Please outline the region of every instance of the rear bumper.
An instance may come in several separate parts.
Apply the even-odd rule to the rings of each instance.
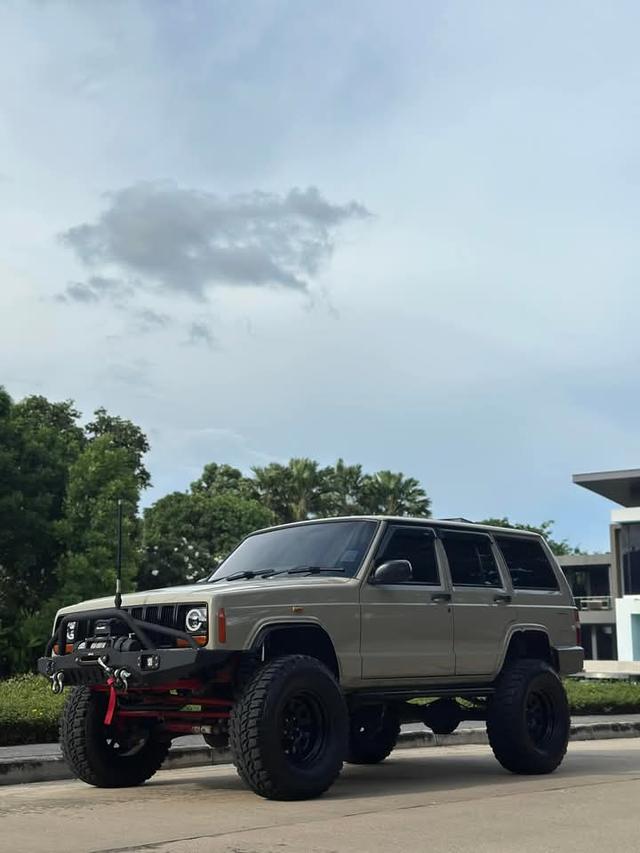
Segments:
[[[560,675],[568,675],[578,673],[583,670],[584,660],[584,649],[580,646],[570,646],[566,647],[555,647],[555,652],[557,659],[558,671]]]

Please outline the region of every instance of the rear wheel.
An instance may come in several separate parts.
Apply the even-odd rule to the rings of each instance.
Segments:
[[[346,761],[353,764],[374,764],[383,761],[395,747],[400,731],[400,724],[397,712],[392,708],[382,705],[374,705],[361,708],[353,712],[350,717],[349,743]]]
[[[347,741],[347,711],[343,695],[332,673],[317,659],[302,655],[288,655],[274,660],[257,671],[247,685],[233,708],[230,721],[230,744],[234,762],[241,778],[258,794],[269,799],[296,800],[312,798],[325,792],[336,779],[341,769]]]
[[[137,786],[155,774],[162,764],[170,747],[170,740],[159,736],[149,727],[134,725],[120,729],[117,724],[105,727],[104,720],[107,703],[107,694],[94,691],[87,687],[74,687],[63,709],[60,730],[60,741],[63,755],[74,775],[91,785],[109,788]]]
[[[562,761],[566,752],[570,729],[570,716],[566,694],[560,678],[547,663],[537,660],[520,660],[509,665],[500,677],[488,709],[487,730],[490,743],[496,757],[502,766],[514,773],[525,774],[542,774],[549,773],[556,769]]]

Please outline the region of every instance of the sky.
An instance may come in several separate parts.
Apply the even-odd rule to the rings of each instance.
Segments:
[[[144,502],[189,485],[209,460],[242,468],[307,455],[326,465],[341,457],[370,471],[389,468],[419,479],[432,499],[435,516],[503,517],[532,524],[554,518],[556,535],[589,550],[607,549],[610,503],[572,484],[571,473],[640,466],[638,367],[640,168],[640,8],[637,3],[379,0],[245,0],[98,0],[94,3],[5,0],[0,9],[0,378],[15,400],[32,393],[74,401],[87,417],[99,405],[138,423],[150,435],[153,487]]]

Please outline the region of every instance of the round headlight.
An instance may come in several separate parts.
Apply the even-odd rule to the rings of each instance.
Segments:
[[[76,638],[77,628],[78,624],[77,621],[68,621],[66,628],[66,638],[68,642],[74,642]]]
[[[191,609],[187,612],[185,622],[186,630],[191,633],[196,633],[202,630],[202,628],[206,626],[207,620],[207,612],[205,607],[197,607]]]

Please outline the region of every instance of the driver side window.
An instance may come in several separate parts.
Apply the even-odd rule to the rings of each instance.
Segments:
[[[405,582],[411,584],[426,584],[440,586],[440,581],[435,550],[435,539],[431,530],[417,527],[397,527],[390,530],[375,561],[376,567],[391,560],[407,560],[411,563],[413,576],[411,581]]]

